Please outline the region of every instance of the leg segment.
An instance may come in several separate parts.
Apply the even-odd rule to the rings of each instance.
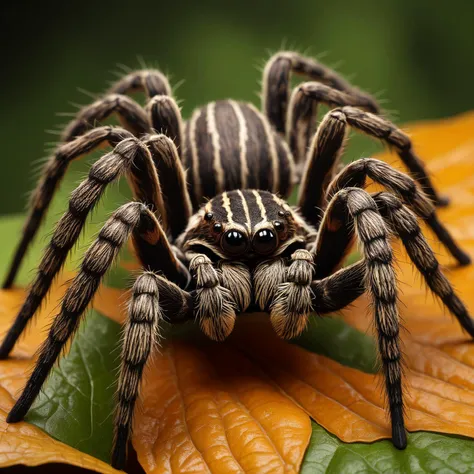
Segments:
[[[401,240],[410,258],[426,281],[427,285],[457,319],[461,326],[474,338],[474,323],[462,301],[455,293],[450,283],[441,270],[438,262],[431,248],[423,235],[416,216],[395,196],[389,193],[377,193],[373,197],[381,213],[390,224],[391,229]]]
[[[401,354],[399,342],[399,318],[397,304],[397,283],[393,263],[393,255],[389,240],[389,231],[372,197],[364,190],[357,188],[347,188],[337,193],[330,202],[323,219],[322,227],[340,226],[353,227],[361,246],[364,259],[365,273],[360,263],[343,270],[330,280],[326,279],[309,284],[313,294],[313,308],[334,310],[341,306],[335,301],[334,285],[341,284],[341,278],[344,285],[350,283],[354,287],[341,300],[350,302],[362,292],[360,277],[364,274],[363,287],[371,294],[378,337],[378,344],[385,380],[385,386],[389,401],[392,427],[392,439],[395,446],[402,450],[406,445],[406,436],[403,417],[402,374]],[[278,303],[272,306],[272,321],[277,320],[281,323],[274,328],[281,336],[298,334],[290,329],[301,325],[295,320],[299,318],[305,319],[306,312],[299,315],[287,305],[285,314],[276,314],[285,307]],[[282,299],[280,292],[285,293],[287,285],[281,285],[275,301]],[[324,295],[324,290],[332,287],[333,294],[328,297]]]
[[[145,92],[148,99],[146,110],[148,117],[148,122],[153,130],[158,133],[162,133],[169,137],[174,141],[177,148],[180,153],[183,141],[182,120],[179,108],[172,96],[172,91],[167,77],[157,70],[140,70],[131,73],[122,78],[112,85],[108,92],[110,94],[114,94],[127,95],[134,92]]]
[[[360,91],[350,84],[334,71],[311,58],[305,57],[294,52],[279,52],[268,61],[265,67],[263,77],[263,108],[264,112],[278,133],[286,134],[286,124],[287,110],[291,86],[291,72],[308,77],[313,80],[327,85],[336,90],[346,92],[358,98],[359,105],[374,113],[379,113],[379,107],[375,99],[368,94]]]
[[[327,221],[338,221],[342,226],[349,221],[353,222],[358,241],[361,243],[362,251],[366,265],[365,286],[371,297],[375,316],[375,324],[378,336],[378,344],[385,381],[385,386],[389,403],[392,428],[392,442],[399,449],[404,449],[407,443],[403,414],[402,377],[402,370],[401,353],[399,341],[399,317],[397,305],[397,282],[393,264],[393,255],[389,240],[389,230],[379,212],[376,204],[368,193],[358,188],[347,188],[337,193],[331,201],[325,213],[323,224]]]
[[[83,136],[61,146],[44,166],[41,177],[30,199],[28,215],[23,230],[20,242],[15,252],[13,260],[6,278],[3,284],[3,288],[11,288],[21,263],[31,242],[34,238],[53,197],[55,192],[71,161],[101,146],[106,142],[111,146],[115,146],[124,139],[133,136],[128,132],[122,129],[109,127],[101,127],[90,131]]]
[[[193,312],[191,296],[172,283],[152,272],[144,272],[136,281],[133,287],[131,302],[129,309],[129,317],[124,329],[121,360],[121,364],[117,395],[117,405],[115,413],[115,432],[112,456],[112,466],[117,469],[124,469],[127,455],[127,446],[132,434],[134,409],[139,392],[143,371],[153,347],[159,343],[160,323],[164,318],[163,307],[173,307],[173,311],[168,311],[167,316],[170,322],[182,321],[192,317]]]
[[[148,169],[150,174],[155,171],[147,148],[135,138],[129,138],[122,141],[109,153],[96,162],[90,169],[88,178],[81,183],[71,194],[68,210],[59,221],[57,225],[50,243],[45,252],[27,297],[13,325],[10,329],[0,347],[0,358],[6,358],[23,330],[38,308],[49,289],[54,278],[61,268],[69,252],[79,237],[88,215],[100,199],[108,184],[119,178],[122,174]],[[141,194],[147,190],[145,184],[138,180],[141,187],[134,188],[138,199],[146,202],[156,202],[158,195],[158,190],[155,186],[156,195],[145,196]]]
[[[311,288],[313,295],[313,301],[312,310],[318,314],[323,314],[338,311],[349,305],[365,292],[366,266],[366,262],[362,260],[354,264],[339,270],[331,275],[320,280],[314,280],[311,284]]]
[[[157,70],[141,70],[137,71],[134,71],[115,82],[110,88],[108,93],[113,94],[127,95],[134,92],[144,92],[148,98],[151,98],[158,95],[166,95],[170,96],[172,91],[168,80],[164,74]]]
[[[8,423],[17,422],[23,419],[40,390],[46,378],[68,340],[78,327],[81,316],[93,298],[103,277],[112,264],[118,254],[120,249],[127,241],[134,231],[142,233],[145,240],[150,232],[150,222],[157,222],[153,214],[142,203],[129,203],[118,209],[105,224],[96,240],[87,251],[80,267],[80,271],[73,280],[64,297],[59,314],[55,317],[47,338],[40,350],[38,360],[22,394],[10,412],[7,418]]]
[[[387,188],[395,194],[407,205],[414,210],[417,215],[425,220],[427,224],[433,231],[440,241],[457,261],[462,265],[466,265],[470,263],[470,259],[469,255],[462,251],[448,231],[438,219],[435,209],[430,201],[426,196],[416,185],[413,179],[380,160],[372,159],[362,159],[354,162],[345,167],[336,177],[330,185],[328,189],[328,196],[334,195],[339,190],[349,186],[364,187],[367,176],[377,183]]]
[[[314,225],[319,222],[320,214],[314,210],[325,206],[325,191],[331,179],[339,157],[342,152],[348,128],[350,126],[371,136],[382,140],[389,146],[394,148],[414,178],[421,184],[423,189],[436,205],[444,205],[447,201],[439,196],[433,187],[422,162],[414,153],[410,139],[391,123],[380,117],[359,110],[352,107],[345,107],[328,112],[322,121],[308,151],[308,157],[306,161],[299,193],[299,203],[303,213]]]
[[[68,142],[79,136],[83,135],[87,131],[95,127],[99,123],[116,113],[124,127],[136,136],[139,136],[150,131],[150,127],[147,116],[143,108],[137,103],[127,96],[115,94],[109,94],[93,103],[82,108],[64,130],[61,136],[61,142]]]
[[[164,95],[159,95],[150,99],[146,106],[146,110],[151,127],[155,132],[164,134],[173,141],[178,151],[181,158],[183,157],[183,152],[182,148],[183,144],[183,123],[180,110],[174,99],[172,97]]]
[[[363,96],[362,98],[349,92],[343,92],[317,82],[307,82],[301,84],[295,88],[291,96],[287,119],[287,141],[297,164],[303,164],[306,159],[308,149],[316,128],[317,109],[320,103],[327,105],[332,108],[336,107],[351,106],[364,107],[365,102]]]
[[[169,219],[168,224],[171,236],[175,239],[184,231],[192,214],[192,206],[189,193],[187,187],[185,171],[179,157],[177,149],[174,142],[168,136],[162,135],[152,135],[145,138],[144,142],[150,151],[155,166],[159,177],[164,198],[164,204],[166,211],[166,215],[173,217]]]

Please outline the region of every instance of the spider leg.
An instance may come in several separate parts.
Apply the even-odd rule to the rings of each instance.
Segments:
[[[91,166],[88,177],[72,192],[69,203],[69,208],[57,224],[51,240],[44,254],[28,294],[13,325],[10,329],[0,347],[0,358],[6,358],[28,322],[32,317],[48,292],[54,278],[63,265],[70,250],[78,239],[86,221],[88,215],[100,199],[108,184],[116,180],[124,174],[133,173],[137,170],[147,170],[151,178],[156,173],[147,148],[137,138],[127,138],[117,144],[113,151],[104,156]],[[134,187],[137,198],[144,202],[156,203],[160,196],[158,179],[147,181],[152,187],[147,189],[146,184],[139,180]],[[148,190],[150,195],[144,195]]]
[[[320,315],[338,311],[346,307],[363,294],[365,290],[366,262],[362,260],[349,266],[345,267],[330,275],[322,279],[312,281],[311,288],[313,301],[312,306],[312,311]]]
[[[306,194],[308,186],[312,186],[313,181],[318,184],[312,202],[307,202],[307,212],[311,214],[311,206],[322,206],[324,199],[324,189],[328,184],[331,177],[326,177],[334,169],[338,158],[342,151],[349,126],[372,137],[380,139],[387,145],[394,148],[400,158],[411,174],[419,183],[430,199],[438,206],[442,206],[448,203],[447,199],[438,195],[422,162],[415,153],[410,138],[388,120],[373,114],[365,112],[353,107],[347,106],[328,112],[321,123],[308,151],[300,192],[300,199]]]
[[[263,102],[262,107],[265,114],[278,133],[286,134],[286,120],[291,84],[291,72],[301,75],[318,82],[325,84],[334,89],[348,93],[357,98],[358,105],[375,113],[379,113],[379,107],[375,99],[368,94],[359,90],[349,83],[333,70],[311,58],[303,56],[295,52],[278,52],[270,58],[265,67],[263,75],[263,92],[262,96]]]
[[[420,217],[424,219],[426,223],[433,231],[440,241],[457,261],[461,265],[465,265],[469,264],[471,260],[469,255],[464,252],[457,244],[449,232],[438,219],[436,211],[431,202],[423,192],[419,189],[414,180],[407,175],[393,168],[389,165],[379,160],[373,159],[362,159],[351,163],[344,168],[334,179],[331,183],[328,189],[328,196],[332,195],[340,189],[350,186],[354,186],[363,187],[367,177],[386,188],[395,194],[406,204]]]
[[[416,215],[395,196],[389,193],[376,193],[373,197],[381,213],[390,224],[391,229],[401,240],[410,258],[425,280],[431,290],[443,303],[457,319],[461,326],[474,338],[474,322],[471,318],[464,304],[455,293],[449,281],[441,271],[439,263],[424,236],[418,223]]]
[[[119,469],[124,469],[127,455],[127,446],[132,434],[134,409],[138,394],[144,368],[154,346],[158,345],[160,334],[160,322],[165,319],[172,323],[191,319],[193,315],[193,308],[191,295],[166,279],[151,272],[146,272],[138,277],[133,287],[127,322],[124,329],[120,372],[117,395],[117,406],[115,412],[114,430],[115,434],[112,455],[112,467]]]
[[[361,245],[364,258],[365,271],[364,286],[371,296],[378,336],[378,346],[381,359],[390,409],[392,428],[392,439],[395,446],[400,449],[406,448],[406,435],[403,418],[402,375],[401,353],[399,342],[399,317],[397,305],[397,282],[393,264],[393,254],[389,240],[390,232],[373,199],[366,191],[359,188],[347,188],[338,192],[331,200],[325,212],[322,225],[332,227],[354,225],[355,232]],[[297,285],[302,283],[307,286],[307,280],[288,282],[280,286],[272,311],[272,322],[279,321],[274,327],[281,337],[292,337],[298,334],[297,330],[301,330],[304,325],[294,319],[300,318],[305,319],[306,313],[299,315],[295,313],[289,305],[284,303],[285,297],[293,302]],[[359,278],[362,271],[361,264],[352,267],[352,277],[357,287],[347,295],[342,297],[342,301],[356,297],[361,291]],[[337,299],[334,293],[326,304],[331,310],[338,306],[331,302]],[[311,282],[309,286],[313,292],[321,288],[322,283]],[[312,305],[317,309],[320,303],[316,302]],[[342,275],[348,269],[342,269]],[[283,310],[287,313],[278,313]]]
[[[192,214],[192,206],[186,180],[186,173],[180,159],[176,145],[171,138],[165,135],[161,134],[159,135],[151,135],[144,137],[144,142],[149,150],[159,177],[160,183],[162,190],[164,206],[166,211],[166,215],[171,217],[168,220],[168,227],[174,241],[185,229]]]
[[[65,128],[61,136],[60,143],[68,142],[94,128],[100,123],[115,113],[117,114],[124,128],[132,132],[135,136],[139,136],[150,131],[150,126],[146,112],[139,104],[129,97],[117,94],[109,94],[82,108]]]
[[[9,271],[3,284],[3,288],[11,288],[22,261],[39,228],[56,190],[68,167],[72,161],[81,157],[100,147],[105,143],[113,147],[117,146],[122,140],[134,138],[131,133],[121,128],[107,126],[93,129],[82,136],[60,146],[44,167],[40,180],[31,196],[28,215],[23,228],[21,239],[16,249]],[[136,166],[130,168],[129,178],[135,195],[138,199],[154,205],[157,211],[166,219],[166,210],[162,199],[160,184],[152,164],[148,157],[144,160],[137,160]],[[99,170],[100,166],[98,166],[95,179],[106,179],[100,175]],[[115,168],[109,168],[109,174],[115,172]]]
[[[305,82],[296,87],[292,93],[288,109],[287,122],[287,141],[297,164],[303,165],[308,155],[308,150],[316,128],[317,108],[322,103],[332,108],[336,107],[351,106],[364,107],[364,98],[350,93],[337,90],[327,85],[316,82]]]
[[[55,317],[47,338],[42,346],[34,369],[21,395],[8,415],[7,420],[10,423],[22,420],[39,392],[47,376],[65,345],[77,328],[83,313],[93,298],[103,277],[114,261],[120,250],[131,235],[138,254],[141,255],[140,246],[143,241],[151,243],[159,239],[160,233],[158,222],[155,217],[144,204],[132,202],[121,206],[108,220],[100,232],[98,237],[85,254],[78,273],[73,280],[66,293],[62,302],[60,313]]]
[[[150,131],[150,123],[146,113],[138,103],[125,94],[143,90],[149,99],[162,95],[170,96],[171,88],[166,77],[161,72],[154,70],[145,70],[131,73],[120,79],[112,85],[107,94],[93,103],[82,108],[64,130],[61,139],[63,143],[83,134],[88,130],[114,113],[117,113],[125,128],[129,130],[137,136]]]
[[[165,134],[173,140],[180,154],[183,141],[182,117],[178,106],[172,96],[172,90],[167,78],[164,74],[157,70],[138,70],[130,73],[120,79],[111,86],[108,93],[126,95],[135,92],[144,91],[148,100],[145,108],[151,128],[157,132]]]
[[[108,93],[115,94],[127,95],[131,93],[144,91],[148,99],[158,95],[166,95],[170,96],[172,92],[171,87],[167,78],[164,74],[157,70],[151,69],[145,69],[132,72],[119,79],[109,88]]]

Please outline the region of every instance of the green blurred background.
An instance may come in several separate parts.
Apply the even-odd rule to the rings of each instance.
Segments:
[[[186,117],[195,106],[214,99],[232,97],[258,103],[260,68],[269,54],[284,46],[306,51],[333,66],[363,88],[378,95],[397,122],[447,116],[473,108],[474,46],[474,2],[455,0],[440,2],[435,0],[359,1],[317,0],[221,2],[217,1],[134,2],[119,0],[113,2],[13,2],[0,8],[0,34],[2,53],[0,134],[1,138],[1,157],[0,213],[22,212],[33,181],[35,164],[44,156],[45,144],[56,138],[44,132],[64,123],[65,118],[56,116],[56,112],[71,112],[75,110],[71,103],[84,104],[91,100],[78,87],[96,93],[101,92],[113,78],[117,63],[138,68],[140,55],[149,64],[157,65],[171,74],[173,83],[186,79],[177,91]],[[70,187],[84,175],[86,163],[74,166],[65,188]],[[372,151],[370,142],[364,142],[352,152],[356,155]]]

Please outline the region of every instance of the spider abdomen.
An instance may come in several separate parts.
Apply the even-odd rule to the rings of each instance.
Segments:
[[[188,171],[188,179],[193,206],[196,210],[205,198],[211,198],[224,191],[249,188],[265,190],[287,197],[291,190],[293,179],[293,159],[286,143],[272,128],[269,122],[253,105],[231,100],[213,102],[196,110],[186,124],[185,131],[184,163]]]

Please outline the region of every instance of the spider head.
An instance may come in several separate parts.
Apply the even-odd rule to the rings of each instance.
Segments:
[[[274,257],[281,254],[290,246],[305,242],[299,231],[298,217],[286,202],[269,192],[252,190],[234,190],[220,194],[208,202],[191,220],[188,228],[182,238],[182,243],[184,250],[195,250],[206,254],[214,259],[245,260],[255,260]]]

